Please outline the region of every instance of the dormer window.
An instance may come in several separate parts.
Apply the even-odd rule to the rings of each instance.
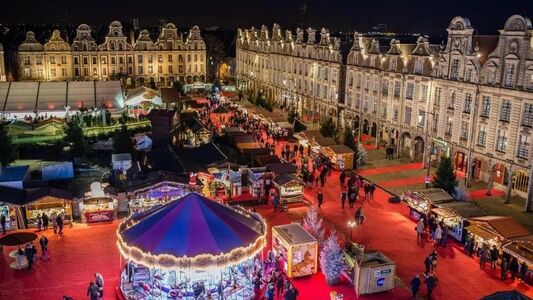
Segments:
[[[512,87],[514,86],[515,72],[516,74],[515,68],[516,70],[516,65],[515,63],[511,63],[507,65],[505,73],[504,83],[505,87]]]
[[[397,59],[398,58],[394,57],[391,60],[390,67],[390,71],[396,71],[397,67]]]
[[[457,80],[459,76],[459,59],[453,59],[451,68],[450,77],[452,79]]]
[[[416,59],[415,62],[414,69],[414,73],[418,75],[422,74],[423,72],[423,60],[421,59]]]

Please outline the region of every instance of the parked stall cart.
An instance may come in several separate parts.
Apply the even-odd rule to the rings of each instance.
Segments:
[[[287,225],[272,226],[272,248],[275,255],[279,255],[282,267],[288,277],[291,278],[305,276],[314,274],[317,272],[318,262],[318,244],[316,239],[310,234],[299,224],[285,224]]]

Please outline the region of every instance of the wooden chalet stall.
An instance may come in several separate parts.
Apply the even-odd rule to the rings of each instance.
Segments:
[[[427,216],[430,212],[431,209],[445,203],[453,202],[455,200],[450,195],[443,190],[436,188],[431,189],[427,189],[415,191],[409,191],[404,193],[400,196],[401,200],[405,201],[410,208],[410,215],[413,219],[418,220],[422,216]]]
[[[321,148],[321,153],[328,157],[331,161],[335,169],[340,170],[352,170],[354,165],[355,157],[355,151],[345,145],[333,145]]]
[[[465,236],[465,229],[469,224],[469,218],[486,216],[486,213],[478,206],[474,202],[460,201],[452,202],[441,204],[437,207],[432,209],[431,213],[436,216],[437,220],[442,221],[448,228],[448,234],[461,243]]]
[[[294,175],[287,173],[282,174],[278,175],[274,178],[274,186],[278,191],[280,199],[280,202],[291,203],[304,201],[304,188],[305,186],[301,179]]]
[[[482,217],[469,218],[470,225],[465,229],[471,234],[478,245],[488,245],[491,249],[493,245],[499,248],[512,239],[523,237],[530,235],[528,230],[512,217],[496,216],[486,216]]]

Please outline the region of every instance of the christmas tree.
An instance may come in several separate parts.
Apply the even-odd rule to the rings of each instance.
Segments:
[[[338,242],[336,234],[333,231],[325,241],[322,249],[320,253],[320,264],[322,272],[325,276],[327,281],[329,285],[334,285],[338,283],[339,277],[346,267],[342,250]]]
[[[452,163],[451,159],[448,157],[442,157],[434,178],[433,185],[434,187],[443,189],[452,196],[455,192],[455,188],[458,184]]]
[[[308,211],[304,219],[302,224],[306,231],[310,233],[314,237],[315,237],[321,246],[325,237],[325,233],[322,218],[318,214],[318,210],[313,206],[311,206]]]

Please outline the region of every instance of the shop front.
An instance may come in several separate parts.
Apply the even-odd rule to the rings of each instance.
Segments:
[[[290,278],[300,277],[310,275],[317,273],[318,267],[318,241],[299,224],[287,224],[287,225],[272,226],[272,248],[275,255],[279,257],[284,273]]]
[[[81,216],[82,222],[86,223],[107,222],[114,220],[117,216],[117,208],[118,202],[116,198],[108,196],[102,197],[85,197],[80,205]]]
[[[6,220],[6,222],[5,227],[6,231],[16,230],[20,228],[24,228],[24,226],[19,226],[19,222],[23,223],[22,218],[20,214],[18,214],[17,207],[17,206],[2,202],[0,204],[0,214],[4,216]]]
[[[65,195],[61,197],[57,196],[53,196],[47,195],[34,200],[24,205],[24,207],[27,223],[29,227],[33,227],[37,226],[38,218],[41,218],[45,213],[50,220],[60,215],[66,224],[72,222],[72,196]]]
[[[531,284],[533,283],[533,235],[512,239],[502,247],[503,252],[511,256],[516,258],[521,265],[524,261],[528,266],[528,272],[526,275],[526,283]]]

